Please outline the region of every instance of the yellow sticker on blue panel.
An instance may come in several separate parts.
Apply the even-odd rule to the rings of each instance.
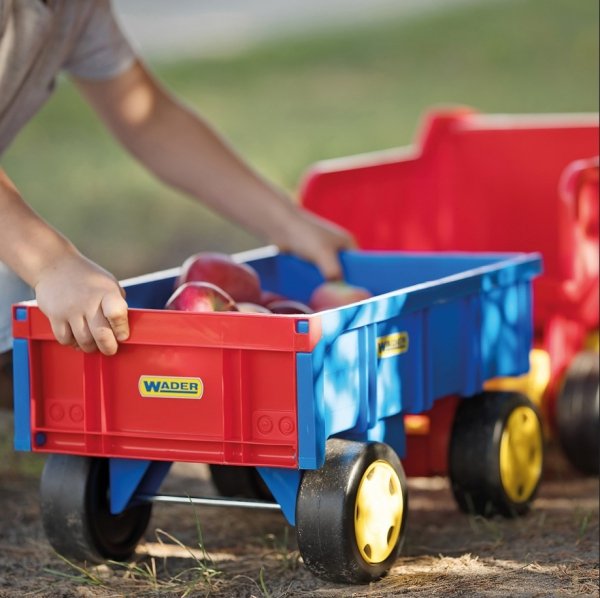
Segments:
[[[389,357],[401,354],[407,352],[409,347],[409,336],[407,332],[399,332],[377,338],[377,349],[378,357],[381,358]]]

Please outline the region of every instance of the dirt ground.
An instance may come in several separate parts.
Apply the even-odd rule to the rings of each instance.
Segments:
[[[38,596],[52,598],[146,596],[278,597],[311,596],[327,598],[411,596],[599,596],[599,523],[598,519],[599,491],[598,479],[580,477],[570,469],[556,449],[550,448],[544,482],[530,514],[518,520],[493,519],[485,520],[466,516],[457,510],[445,478],[414,478],[409,481],[410,508],[406,542],[401,556],[387,577],[368,586],[341,586],[318,580],[305,569],[298,555],[294,533],[278,512],[259,512],[228,508],[155,505],[149,529],[133,564],[79,568],[60,559],[51,549],[44,536],[39,517],[37,465],[3,447],[0,456],[0,597]],[[214,495],[207,468],[201,465],[176,465],[165,482],[165,492],[193,495]],[[6,439],[9,417],[2,412],[0,431]]]

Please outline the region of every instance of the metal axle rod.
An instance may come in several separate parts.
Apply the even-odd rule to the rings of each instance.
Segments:
[[[243,500],[232,498],[221,498],[195,497],[168,495],[156,494],[158,495],[140,494],[136,494],[135,498],[148,502],[157,502],[194,505],[213,506],[220,507],[224,506],[229,507],[237,507],[268,510],[276,510],[281,511],[281,506],[277,503],[255,500]]]

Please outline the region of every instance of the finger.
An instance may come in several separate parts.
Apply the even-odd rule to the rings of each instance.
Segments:
[[[316,260],[316,264],[321,272],[321,273],[326,280],[339,280],[343,278],[342,268],[337,253],[330,251],[319,254]]]
[[[348,233],[345,236],[343,248],[353,250],[351,249],[356,249],[358,248],[358,244],[356,240],[353,236]]]
[[[331,247],[319,254],[317,264],[326,280],[341,280],[344,276],[339,251],[332,251]],[[339,242],[336,249],[341,251],[346,250],[356,250],[358,246],[356,241],[352,235],[340,228]]]
[[[76,342],[70,326],[68,322],[63,320],[59,320],[51,319],[50,322],[53,333],[56,339],[61,345],[68,346],[76,346]]]
[[[118,344],[113,330],[109,322],[102,312],[100,307],[91,318],[88,318],[88,326],[97,347],[103,355],[113,355],[117,352]]]
[[[129,329],[127,304],[121,294],[116,292],[104,295],[101,304],[101,309],[105,317],[109,323],[116,338],[120,342],[127,340],[130,332]]]
[[[97,346],[93,336],[89,328],[87,321],[82,317],[80,318],[75,318],[70,321],[71,328],[78,347],[83,351],[87,353],[94,352],[97,348]]]

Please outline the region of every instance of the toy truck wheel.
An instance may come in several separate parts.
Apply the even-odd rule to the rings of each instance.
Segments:
[[[509,517],[521,515],[527,512],[539,485],[543,464],[543,436],[541,420],[535,407],[528,398],[518,393],[506,392],[484,392],[477,396],[461,402],[456,414],[451,437],[449,459],[449,475],[454,496],[459,506],[464,512],[486,516],[499,514]]]
[[[138,542],[146,530],[151,514],[151,504],[145,504],[129,508],[119,515],[111,515],[109,508],[109,468],[107,459],[83,457],[68,455],[49,455],[42,474],[40,487],[42,519],[47,539],[55,550],[66,558],[89,563],[100,563],[106,560],[126,560],[132,555]]]
[[[316,575],[326,580],[349,583],[363,583],[380,578],[389,570],[397,558],[404,536],[407,507],[407,487],[403,468],[396,454],[388,445],[380,443],[363,443],[331,438],[327,443],[325,464],[320,470],[305,470],[299,489],[296,508],[296,526],[299,549],[307,568]]]
[[[233,466],[211,464],[210,468],[212,480],[217,490],[221,496],[228,497],[234,497],[267,500],[272,501],[273,497],[270,491],[255,467]]]
[[[562,386],[557,396],[556,413],[556,421],[559,440],[568,459],[580,471],[587,474],[598,474],[600,467],[599,423],[600,419],[599,371],[598,353],[592,351],[583,351],[576,355],[566,372]]]

